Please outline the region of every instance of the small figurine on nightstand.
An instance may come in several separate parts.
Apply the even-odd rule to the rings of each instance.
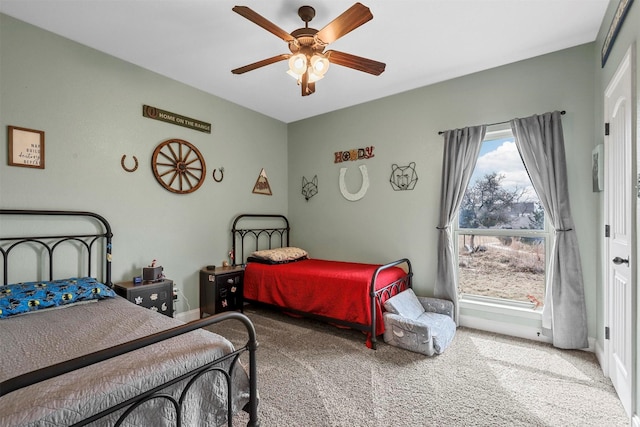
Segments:
[[[226,268],[233,264],[234,260],[234,255],[233,250],[228,251],[228,255],[229,261],[225,260],[222,261],[222,267]]]
[[[155,258],[148,267],[143,267],[143,281],[148,282],[155,282],[163,280],[165,277],[162,266],[156,266],[156,262]]]

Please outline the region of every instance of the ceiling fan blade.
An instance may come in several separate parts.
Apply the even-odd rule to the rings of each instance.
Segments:
[[[242,16],[268,31],[287,42],[295,41],[295,38],[285,31],[273,23],[254,11],[248,7],[244,6],[236,6],[232,8],[232,10]]]
[[[233,70],[232,71],[233,74],[242,74],[249,71],[284,60],[291,58],[291,54],[281,54],[276,56],[259,61]]]
[[[329,44],[357,28],[373,18],[369,8],[360,3],[356,3],[323,28],[316,34],[316,38],[326,44]]]
[[[342,52],[333,50],[329,50],[324,53],[330,63],[347,67],[378,76],[385,71],[386,64],[384,63],[365,58]]]

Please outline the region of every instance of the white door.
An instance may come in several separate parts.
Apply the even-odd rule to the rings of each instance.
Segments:
[[[609,327],[609,339],[607,344],[608,374],[628,415],[632,413],[632,381],[633,377],[632,354],[632,306],[635,260],[633,215],[636,201],[632,164],[631,119],[632,106],[631,77],[631,52],[629,50],[605,91],[605,123],[609,124],[609,135],[605,136],[607,177],[605,186],[607,221],[610,231],[606,251],[607,257],[605,265],[607,282],[605,288],[607,326]]]

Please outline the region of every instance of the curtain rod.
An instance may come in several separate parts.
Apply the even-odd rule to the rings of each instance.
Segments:
[[[510,120],[499,122],[488,124],[485,126],[491,126],[501,124],[509,123],[511,121]],[[561,115],[565,115],[566,113],[565,109],[560,112]],[[439,131],[438,134],[441,135],[447,131]]]

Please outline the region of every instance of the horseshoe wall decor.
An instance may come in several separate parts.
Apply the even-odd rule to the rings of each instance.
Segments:
[[[348,168],[341,168],[340,173],[339,184],[341,193],[346,200],[352,201],[356,201],[361,199],[365,194],[369,186],[369,182],[367,169],[365,165],[360,165],[359,167],[362,177],[362,183],[361,187],[359,191],[355,193],[350,193],[347,188],[344,179]]]
[[[136,156],[133,156],[134,161],[134,165],[132,168],[128,168],[125,164],[126,155],[123,155],[121,159],[121,165],[124,170],[128,172],[133,172],[137,170],[139,164]]]
[[[219,182],[220,182],[223,180],[224,176],[224,168],[222,167],[219,169],[220,173],[220,177],[218,178],[216,177],[216,173],[217,169],[214,169],[212,174],[214,181]]]

